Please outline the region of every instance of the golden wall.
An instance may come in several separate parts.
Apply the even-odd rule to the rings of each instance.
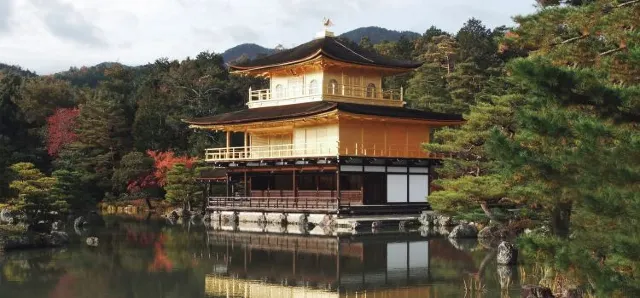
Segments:
[[[339,150],[341,155],[361,155],[391,157],[419,157],[425,154],[422,149],[422,144],[429,141],[430,126],[426,124],[413,124],[386,122],[371,120],[340,119],[339,135],[340,141],[340,148]]]

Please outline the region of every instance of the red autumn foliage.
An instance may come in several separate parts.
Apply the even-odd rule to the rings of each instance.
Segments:
[[[185,156],[176,156],[174,152],[170,151],[164,152],[157,152],[149,150],[148,149],[147,153],[150,157],[154,159],[154,166],[155,170],[153,175],[156,179],[159,186],[166,186],[166,177],[167,173],[175,164],[182,163],[188,168],[190,168],[196,160],[196,158]]]
[[[127,190],[131,193],[150,188],[158,187],[162,187],[166,185],[166,177],[167,173],[175,164],[182,163],[187,167],[190,168],[196,160],[196,158],[185,156],[176,156],[174,152],[170,151],[164,152],[158,152],[150,150],[146,152],[154,161],[154,170],[150,173],[133,180],[128,183]]]
[[[55,110],[54,114],[47,118],[47,151],[50,156],[57,156],[62,148],[66,145],[75,141],[77,138],[74,128],[77,118],[80,112],[78,108],[60,108]]]

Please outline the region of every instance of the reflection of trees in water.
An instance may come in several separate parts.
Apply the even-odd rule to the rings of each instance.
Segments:
[[[0,296],[15,297],[110,297],[203,297],[204,285],[204,276],[211,267],[200,261],[195,261],[195,255],[200,253],[206,246],[203,239],[205,233],[180,226],[167,227],[157,222],[148,223],[136,221],[119,220],[107,219],[107,229],[95,232],[100,240],[100,245],[96,248],[76,245],[60,251],[46,250],[8,253],[0,263],[1,280],[17,280],[11,283],[0,283]]]

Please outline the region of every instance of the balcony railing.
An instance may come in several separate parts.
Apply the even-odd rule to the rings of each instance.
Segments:
[[[205,161],[232,161],[237,160],[266,159],[300,157],[335,156],[338,152],[338,146],[337,142],[317,142],[319,143],[301,144],[287,144],[256,146],[249,146],[222,148],[211,148],[205,150]]]
[[[249,98],[248,107],[254,107],[273,106],[283,104],[290,104],[314,101],[326,98],[330,98],[334,100],[344,99],[346,100],[351,99],[359,102],[384,105],[403,105],[403,88],[386,90],[375,87],[335,84],[330,83],[323,86],[301,88],[303,87],[282,88],[254,90],[249,89]]]
[[[313,157],[344,156],[386,157],[409,158],[432,158],[436,159],[445,158],[445,155],[426,152],[420,148],[410,147],[405,145],[389,144],[372,144],[352,143],[349,145],[333,141],[334,142],[326,142],[276,145],[231,147],[227,148],[211,148],[205,150],[205,161],[212,162],[243,161],[271,159],[294,158]]]

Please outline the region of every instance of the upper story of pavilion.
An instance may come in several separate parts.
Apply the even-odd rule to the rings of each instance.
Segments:
[[[395,90],[382,89],[383,78],[408,72],[420,66],[419,62],[397,60],[382,56],[335,37],[326,30],[313,40],[288,50],[281,51],[271,55],[230,66],[232,73],[264,77],[269,79],[269,88],[260,90],[249,89],[248,108],[268,107],[319,101],[327,101],[393,107],[401,107],[405,104],[402,88]]]
[[[183,120],[192,128],[226,132],[225,147],[205,149],[205,160],[212,163],[248,162],[273,160],[348,157],[428,159],[441,157],[424,151],[422,144],[430,142],[430,134],[439,127],[458,125],[465,122],[461,115],[435,113],[405,108],[402,90],[382,90],[382,81],[384,77],[408,72],[420,66],[420,63],[396,60],[367,51],[350,42],[342,41],[325,29],[316,39],[302,45],[264,57],[231,66],[231,71],[236,74],[267,77],[270,82],[270,89],[249,91],[248,109],[203,117]]]

